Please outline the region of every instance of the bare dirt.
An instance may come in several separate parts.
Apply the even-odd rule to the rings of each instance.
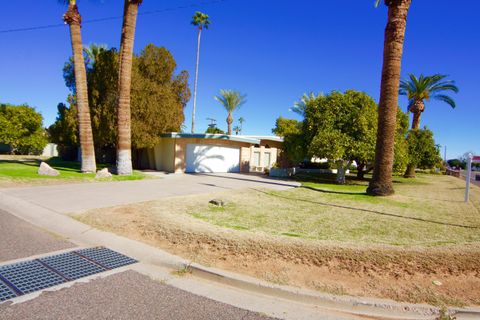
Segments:
[[[170,202],[171,210],[167,207],[162,208],[162,212],[153,214],[154,205],[147,203],[105,209],[93,210],[75,217],[87,224],[162,248],[172,253],[202,264],[249,275],[275,283],[309,288],[333,294],[384,298],[413,303],[427,303],[439,306],[451,306],[480,305],[480,244],[434,248],[399,248],[391,246],[357,246],[353,244],[308,240],[269,235],[264,233],[232,230],[218,227],[186,215],[171,214],[176,203]]]

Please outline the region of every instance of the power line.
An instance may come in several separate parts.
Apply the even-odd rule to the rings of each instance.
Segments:
[[[139,16],[150,15],[158,14],[167,12],[185,9],[198,7],[204,5],[210,5],[225,2],[229,0],[212,0],[210,1],[204,1],[187,5],[179,6],[156,10],[147,11],[138,13]],[[19,32],[32,31],[57,28],[65,26],[65,23],[60,23],[58,24],[52,24],[48,25],[27,27],[21,28],[0,30],[0,34],[13,33]],[[82,24],[86,24],[102,22],[123,19],[123,16],[113,16],[107,17],[94,19],[90,19],[82,21]]]

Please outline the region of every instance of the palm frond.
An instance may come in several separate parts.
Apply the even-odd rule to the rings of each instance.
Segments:
[[[436,95],[432,97],[434,98],[434,99],[445,102],[453,108],[457,107],[455,102],[450,96],[444,95]]]
[[[246,103],[246,95],[242,95],[240,92],[232,90],[223,90],[225,89],[220,90],[220,94],[214,97],[214,99],[218,101],[229,113],[232,112],[237,109],[241,106]]]
[[[208,28],[211,23],[211,22],[209,19],[209,15],[206,14],[199,11],[197,11],[192,18],[191,24],[201,29],[208,29]]]
[[[440,94],[441,92],[450,91],[458,93],[458,88],[453,80],[445,80],[446,75],[436,74],[430,76],[426,76],[422,74],[417,78],[414,74],[409,74],[408,79],[401,80],[398,94],[407,96],[409,100],[409,108],[415,101],[422,100],[428,100],[432,98],[438,100],[445,102],[454,108],[455,108],[455,103],[452,98],[444,94]]]

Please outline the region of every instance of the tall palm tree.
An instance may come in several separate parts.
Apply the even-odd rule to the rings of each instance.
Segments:
[[[243,123],[247,122],[246,121],[243,117],[241,117],[238,119],[239,125],[240,123],[239,130],[242,135],[243,133]]]
[[[220,90],[220,94],[214,98],[225,108],[228,113],[228,116],[226,120],[228,127],[227,135],[232,135],[232,127],[233,119],[232,115],[233,111],[237,109],[246,102],[246,95],[243,95],[237,91],[229,90]]]
[[[437,74],[430,76],[425,76],[422,74],[418,79],[414,74],[409,74],[409,80],[402,80],[400,84],[399,94],[407,96],[409,101],[408,107],[408,111],[413,113],[412,128],[413,130],[420,129],[420,118],[425,109],[425,100],[428,101],[431,99],[442,101],[454,108],[456,107],[455,101],[449,96],[442,93],[446,91],[451,91],[456,93],[459,91],[453,80],[445,80],[446,75]],[[407,178],[415,178],[415,164],[409,164],[404,175]]]
[[[378,125],[374,169],[373,176],[367,189],[367,194],[378,196],[384,196],[394,194],[392,178],[394,153],[394,144],[396,128],[396,117],[398,105],[398,96],[400,80],[401,63],[403,52],[403,48],[408,12],[412,0],[384,0],[385,5],[388,7],[388,19],[385,31],[383,61],[379,107],[378,118]],[[377,0],[378,5],[381,0]]]
[[[401,80],[399,94],[402,95],[407,96],[409,101],[408,111],[413,113],[412,129],[420,129],[420,118],[425,109],[425,100],[428,101],[431,99],[442,101],[454,108],[456,107],[455,101],[449,96],[441,92],[450,91],[458,93],[459,89],[458,88],[453,80],[444,80],[447,76],[445,75],[437,74],[430,76],[424,76],[422,73],[418,79],[414,74],[409,74],[409,80]]]
[[[122,29],[119,66],[119,86],[118,84],[119,95],[117,109],[117,174],[122,175],[128,175],[132,174],[131,145],[131,117],[130,102],[133,53],[134,41],[138,11],[142,0],[124,0],[124,9]]]
[[[195,129],[195,118],[196,106],[197,88],[199,68],[200,51],[201,35],[203,29],[208,29],[210,22],[208,15],[201,12],[197,11],[192,18],[191,24],[197,27],[198,31],[197,47],[196,60],[196,69],[194,85],[193,107],[192,116],[192,121],[191,132],[194,133]]]
[[[64,3],[68,3],[68,8],[63,17],[65,23],[69,25],[73,55],[75,82],[78,122],[80,146],[81,150],[81,172],[96,172],[96,167],[95,154],[88,99],[88,94],[86,70],[83,52],[83,47],[81,33],[81,23],[82,19],[77,7],[76,0],[62,1]]]

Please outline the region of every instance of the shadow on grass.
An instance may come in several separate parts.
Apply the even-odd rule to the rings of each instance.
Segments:
[[[78,173],[82,173],[81,168],[81,163],[77,161],[65,161],[58,157],[54,157],[47,160],[36,159],[18,160],[0,160],[0,164],[3,163],[8,163],[22,165],[32,167],[39,167],[41,162],[45,162],[53,168],[60,171],[65,171]],[[109,168],[109,164],[105,164],[97,163],[97,169]]]
[[[320,192],[323,193],[334,194],[353,195],[367,195],[367,193],[365,192],[349,192],[339,191],[327,190],[303,185],[298,188],[310,189],[309,190]]]
[[[470,226],[466,225],[449,223],[438,221],[406,216],[378,211],[360,208],[357,208],[348,206],[315,201],[303,199],[293,198],[279,195],[252,188],[252,189],[256,191],[267,195],[285,199],[315,204],[332,207],[365,212],[385,216],[417,221],[435,224],[440,225],[465,228],[470,229],[480,229],[480,226]],[[358,193],[354,195],[362,195]]]

